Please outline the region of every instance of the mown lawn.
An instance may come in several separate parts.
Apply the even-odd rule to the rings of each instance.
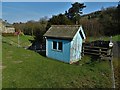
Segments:
[[[18,48],[7,43],[3,42],[2,47],[2,65],[3,69],[2,76],[2,82],[3,88],[63,88],[86,88],[84,87],[91,88],[110,88],[112,87],[111,78],[111,69],[108,61],[100,61],[102,62],[97,61],[91,57],[89,56],[84,56],[80,62],[80,65],[72,65],[58,61],[56,61],[56,60],[44,57],[35,52],[28,50],[26,50],[22,48]]]
[[[30,45],[32,43],[28,40],[33,40],[33,37],[32,36],[24,35],[20,35],[19,38],[19,43],[21,47],[25,47]],[[2,39],[3,41],[8,43],[14,46],[18,46],[18,36],[5,36],[7,37],[2,37]]]

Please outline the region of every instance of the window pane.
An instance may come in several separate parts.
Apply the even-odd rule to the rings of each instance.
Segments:
[[[57,49],[57,42],[55,41],[53,41],[53,49]]]
[[[58,42],[58,50],[62,50],[62,42]]]

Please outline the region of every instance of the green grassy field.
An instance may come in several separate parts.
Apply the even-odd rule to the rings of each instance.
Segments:
[[[31,43],[29,40],[33,40],[33,37],[31,36],[26,35],[22,35],[20,36],[19,37],[19,43],[21,47],[29,46]],[[2,39],[3,41],[13,45],[14,46],[18,46],[18,37],[16,36],[8,36],[6,37],[2,37]]]
[[[14,46],[7,43],[3,42],[2,47],[2,67],[3,71],[2,76],[2,82],[3,88],[62,88],[60,87],[67,88],[110,88],[112,87],[111,78],[111,69],[108,61],[102,61],[100,62],[96,60],[89,56],[84,56],[80,62],[80,65],[72,65],[65,63],[52,59],[44,57],[39,54],[35,52]]]
[[[112,39],[114,41],[120,41],[120,35],[116,35],[118,36],[113,36]],[[105,37],[104,39],[105,41],[109,41],[110,39],[110,37]]]
[[[88,36],[87,41],[91,41],[100,40],[100,38],[95,37],[97,38],[93,37],[89,37]],[[117,36],[113,36],[112,39],[114,41],[120,41],[120,35],[115,35]],[[110,37],[106,37],[102,36],[101,39],[105,41],[110,41]]]

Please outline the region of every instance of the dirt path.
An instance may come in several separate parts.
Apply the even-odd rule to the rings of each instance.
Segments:
[[[120,41],[116,41],[118,42],[112,42],[114,43],[113,50],[113,57],[117,58],[117,56],[119,60],[120,58]]]
[[[120,78],[120,65],[119,67],[120,61],[119,62],[120,58],[120,41],[116,41],[118,42],[114,42],[113,51],[113,56],[114,60],[113,61],[114,65],[113,63],[115,77],[115,86],[116,88],[120,88],[120,80],[119,82]]]

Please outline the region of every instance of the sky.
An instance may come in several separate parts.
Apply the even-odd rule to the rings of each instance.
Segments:
[[[71,2],[2,2],[2,18],[3,20],[7,20],[9,23],[20,22],[26,22],[30,20],[34,20],[37,21],[41,18],[46,16],[51,19],[52,15],[57,15],[61,13],[63,13],[71,7]],[[118,2],[84,2],[84,3],[86,6],[87,7],[83,9],[83,14],[87,14],[98,10],[101,10],[102,7],[107,8],[105,7],[117,6],[118,4]],[[1,3],[0,6],[1,8]]]

